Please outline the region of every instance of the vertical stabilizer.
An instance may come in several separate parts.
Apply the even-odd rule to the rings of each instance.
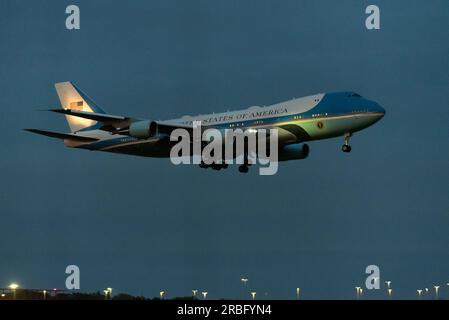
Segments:
[[[87,112],[105,113],[101,108],[97,106],[91,98],[85,94],[71,82],[62,82],[54,84],[62,107],[62,108]],[[70,128],[71,132],[75,132],[87,127],[94,125],[96,121],[88,119],[73,116],[69,115],[65,115]]]

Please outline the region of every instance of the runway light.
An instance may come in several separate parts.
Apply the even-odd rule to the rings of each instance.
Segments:
[[[206,299],[207,298],[208,292],[207,291],[203,291],[202,293],[203,297],[203,299]]]
[[[19,287],[20,286],[16,283],[12,283],[7,287],[12,290],[13,290],[13,300],[16,300],[16,291]]]
[[[255,300],[256,296],[256,292],[251,292],[252,301],[253,300]]]
[[[198,290],[194,289],[195,290],[192,290],[193,297],[195,300]]]
[[[160,291],[159,295],[160,293],[160,299],[163,300],[165,293],[165,291]]]
[[[297,300],[299,300],[300,294],[300,288],[296,288],[296,292]]]

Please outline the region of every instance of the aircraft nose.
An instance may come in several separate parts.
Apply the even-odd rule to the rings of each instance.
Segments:
[[[383,117],[386,113],[386,111],[381,105],[377,104],[377,107],[379,111],[378,112],[382,113],[382,115]]]
[[[386,111],[381,105],[376,102],[372,101],[371,100],[370,107],[371,108],[369,108],[371,112],[375,112],[381,114],[381,118],[382,117],[385,115]]]

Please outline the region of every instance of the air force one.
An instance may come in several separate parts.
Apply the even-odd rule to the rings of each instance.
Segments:
[[[94,151],[103,151],[149,157],[169,157],[171,148],[176,142],[170,141],[170,134],[176,129],[192,130],[194,121],[201,121],[202,129],[211,128],[220,130],[229,129],[278,129],[278,161],[306,159],[309,153],[309,146],[304,142],[339,137],[343,137],[342,151],[347,153],[351,151],[349,140],[352,134],[368,127],[380,120],[385,114],[385,110],[376,102],[366,99],[353,92],[322,93],[262,107],[254,106],[247,109],[230,112],[185,117],[164,121],[160,121],[108,114],[71,82],[61,82],[55,84],[56,89],[62,108],[47,110],[65,115],[71,132],[64,133],[35,129],[24,129],[31,132],[63,140],[66,146]],[[214,163],[208,166],[201,162],[200,166],[204,168],[211,167],[216,170],[228,167],[226,163]],[[248,172],[248,163],[245,162],[238,167],[240,172]]]

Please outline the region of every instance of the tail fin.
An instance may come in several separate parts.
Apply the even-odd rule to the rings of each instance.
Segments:
[[[90,97],[85,94],[71,82],[61,82],[59,83],[55,83],[55,87],[62,107],[64,109],[80,110],[79,111],[100,113],[105,114],[105,112],[99,107],[94,102]],[[75,132],[87,127],[93,126],[97,121],[66,115],[66,118],[70,128],[71,132]]]

